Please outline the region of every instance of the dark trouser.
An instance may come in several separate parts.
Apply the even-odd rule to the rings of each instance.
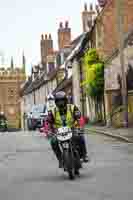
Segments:
[[[81,157],[85,157],[87,153],[87,150],[84,136],[82,135],[78,136],[74,136],[73,139],[73,140],[76,145],[79,145],[80,149],[80,151]]]
[[[85,157],[87,153],[86,144],[85,143],[85,139],[83,135],[81,136],[77,136],[73,137],[74,142],[80,146],[80,148],[81,152],[80,152],[83,158],[84,157]],[[61,160],[62,156],[62,154],[60,148],[58,144],[58,142],[55,138],[51,138],[51,143],[50,141],[52,149],[56,156],[58,160]]]
[[[57,139],[53,138],[52,137],[50,143],[53,151],[57,158],[57,160],[61,160],[62,158],[62,154],[58,143]]]

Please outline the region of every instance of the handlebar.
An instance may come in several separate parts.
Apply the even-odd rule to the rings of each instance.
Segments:
[[[83,135],[84,133],[84,129],[82,128],[74,128],[73,131],[73,135],[76,136]]]
[[[85,134],[84,133],[84,129],[82,128],[72,128],[72,132],[74,136],[77,136]],[[58,133],[57,129],[55,129],[55,132],[49,131],[48,132],[47,136],[49,137],[53,137],[57,135]]]

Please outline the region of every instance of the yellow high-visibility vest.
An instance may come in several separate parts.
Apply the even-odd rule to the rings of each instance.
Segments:
[[[66,126],[70,128],[72,128],[74,125],[74,120],[73,115],[74,109],[74,105],[70,104],[67,105],[66,121]],[[54,109],[54,111],[52,111],[54,118],[54,122],[55,128],[59,128],[63,126],[63,123],[60,115],[59,110],[56,106]]]

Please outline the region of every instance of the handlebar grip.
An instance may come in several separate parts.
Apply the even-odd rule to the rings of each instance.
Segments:
[[[82,128],[74,128],[73,133],[75,135],[83,135],[84,133],[84,129]]]

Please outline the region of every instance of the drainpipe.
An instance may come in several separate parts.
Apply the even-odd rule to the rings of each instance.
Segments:
[[[84,94],[83,87],[79,87],[81,88],[81,103],[82,111],[83,117],[85,115],[84,104]],[[81,59],[79,62],[79,69],[80,79],[80,83],[84,82],[83,81],[83,77],[82,68]]]

